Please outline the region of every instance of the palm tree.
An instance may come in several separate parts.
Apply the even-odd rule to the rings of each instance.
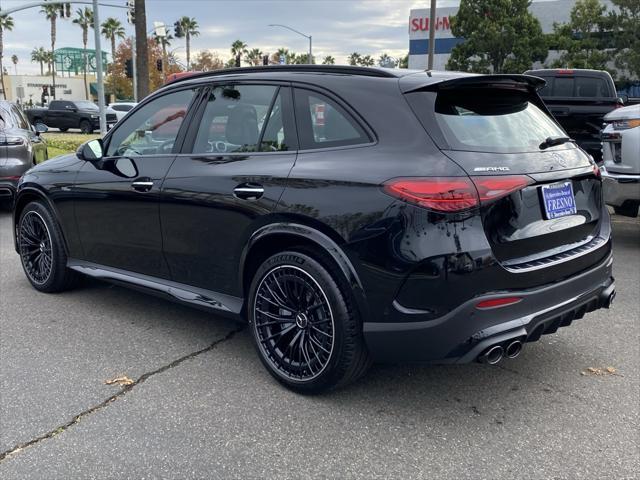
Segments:
[[[46,19],[50,22],[51,51],[52,57],[51,70],[53,89],[53,97],[55,100],[55,53],[56,31],[56,23],[58,18],[58,14],[62,5],[61,3],[50,3],[42,6],[40,12],[44,14]]]
[[[198,36],[199,32],[198,30],[199,26],[195,18],[191,18],[187,16],[182,16],[175,24],[175,37],[180,38],[185,37],[186,50],[186,54],[187,70],[191,69],[190,68],[190,40],[192,36]]]
[[[87,80],[87,67],[88,65],[87,52],[88,34],[89,28],[93,26],[93,9],[86,7],[83,9],[79,8],[76,12],[76,18],[73,19],[73,23],[78,25],[82,30],[83,54],[83,73],[85,92],[85,98],[89,99],[89,94]]]
[[[361,55],[359,54],[360,53],[354,52],[348,56],[348,59],[349,65],[357,65],[360,63]]]
[[[19,60],[17,55],[15,54],[13,54],[11,58],[12,62],[14,65],[14,70],[16,77],[17,75],[17,65]]]
[[[366,56],[362,56],[359,60],[359,65],[367,67],[370,67],[375,65],[375,60],[369,55],[364,55]]]
[[[3,32],[12,30],[14,26],[13,18],[7,15],[2,15],[4,16],[0,16],[0,82],[2,87],[3,97],[4,99],[8,98],[6,96],[4,78],[4,68],[2,64],[4,42],[3,37]]]
[[[40,63],[40,75],[43,76],[44,74],[44,63],[47,62],[47,52],[44,47],[34,48],[31,53],[31,61]]]
[[[235,66],[240,68],[241,64],[242,56],[247,54],[247,44],[241,40],[237,40],[232,43],[231,48],[231,54],[235,59]]]
[[[101,25],[101,34],[110,41],[111,47],[111,57],[113,63],[116,47],[116,38],[124,39],[126,35],[125,34],[125,30],[121,23],[118,19],[112,17],[108,17]]]
[[[247,59],[251,65],[256,66],[260,65],[262,64],[262,60],[263,52],[258,48],[254,48],[247,53]]]
[[[327,65],[334,65],[335,63],[335,59],[333,56],[329,55],[327,56],[325,56],[322,62],[322,64]]]
[[[378,62],[379,67],[394,68],[397,66],[398,61],[386,53],[384,53],[379,57]]]
[[[47,50],[45,50],[45,54],[44,61],[47,65],[47,75],[51,73],[53,66],[54,60],[54,56],[52,52]]]

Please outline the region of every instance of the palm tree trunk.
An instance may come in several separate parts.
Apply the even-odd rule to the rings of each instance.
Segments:
[[[111,45],[111,54],[112,58],[111,63],[112,61],[112,66],[111,70],[113,73],[113,66],[115,63],[115,36],[113,33],[110,37]]]
[[[43,67],[44,63],[42,59],[40,61],[39,59],[40,66],[41,76],[45,75],[44,74]]]
[[[190,35],[188,31],[187,31],[185,36],[186,42],[186,51],[187,67],[187,71],[191,70],[190,69]]]
[[[52,81],[53,94],[52,96],[55,100],[55,52],[56,30],[56,21],[55,17],[52,17],[50,23],[51,21],[51,37],[52,59],[51,67]]]
[[[87,83],[87,55],[88,27],[84,27],[83,30],[83,73],[84,83],[85,95],[85,99],[89,100],[89,95]]]
[[[4,29],[0,28],[0,82],[2,87],[3,97],[6,101],[7,97],[6,92],[5,90],[4,75],[4,70],[2,65],[3,53],[3,30]]]

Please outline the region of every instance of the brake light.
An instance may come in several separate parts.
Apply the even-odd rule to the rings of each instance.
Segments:
[[[479,302],[476,306],[477,309],[485,309],[496,308],[514,304],[519,302],[523,299],[520,297],[500,297],[502,298],[497,298],[486,300]]]
[[[406,178],[392,179],[384,184],[383,189],[387,194],[416,205],[437,211],[450,213],[468,210],[481,204],[485,204],[508,195],[532,183],[532,179],[523,175],[515,175],[513,176],[487,176],[465,177],[444,177]]]
[[[527,186],[533,182],[532,178],[522,175],[512,175],[514,176],[476,177],[472,177],[474,183],[478,191],[481,203],[485,203],[508,195],[511,193]]]
[[[409,178],[393,179],[384,184],[383,188],[385,192],[395,197],[417,205],[423,207],[442,212],[454,212],[466,210],[477,206],[479,202],[477,192],[470,178],[466,177],[433,177],[431,178]]]
[[[573,74],[574,72],[574,70],[570,69],[559,69],[558,72],[560,74]]]

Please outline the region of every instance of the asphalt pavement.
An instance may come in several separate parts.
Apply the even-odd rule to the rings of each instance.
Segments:
[[[306,397],[289,392],[272,380],[258,361],[247,332],[238,324],[137,292],[91,280],[75,291],[52,295],[38,293],[28,284],[12,246],[10,214],[0,211],[0,477],[4,479],[137,479],[298,478],[551,479],[639,478],[640,461],[640,221],[614,216],[616,302],[611,310],[600,310],[526,347],[520,357],[492,367],[476,364],[457,366],[376,366],[359,383],[324,396]],[[131,379],[132,385],[107,385],[104,381],[125,375]]]

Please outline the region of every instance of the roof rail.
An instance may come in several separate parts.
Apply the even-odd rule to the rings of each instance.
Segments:
[[[166,83],[167,85],[197,78],[235,74],[269,72],[299,72],[356,75],[389,78],[397,78],[398,76],[389,70],[379,68],[341,65],[315,65],[303,64],[301,65],[279,65],[257,66],[229,68],[222,69],[204,72],[195,72],[190,75],[186,75]]]

